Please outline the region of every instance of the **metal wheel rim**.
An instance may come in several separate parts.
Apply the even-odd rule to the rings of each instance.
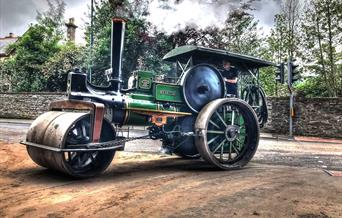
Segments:
[[[110,163],[115,151],[90,151],[88,152],[65,152],[62,154],[63,164],[70,174],[79,177],[87,177],[95,175],[104,170]],[[65,148],[72,147],[73,144],[85,144],[91,142],[90,129],[90,117],[91,116],[87,115],[73,124],[68,131],[65,138],[64,145]],[[107,141],[110,139],[103,139],[103,134],[101,134],[101,141]],[[109,163],[104,159],[110,159]],[[104,163],[101,162],[104,160]],[[104,124],[106,123],[104,120]]]
[[[64,160],[69,166],[74,171],[84,171],[86,167],[87,168],[91,167],[91,163],[92,164],[96,163],[95,162],[96,157],[98,154],[97,150],[93,152],[64,152]],[[73,145],[71,144],[89,143],[91,142],[90,138],[90,123],[89,119],[82,119],[73,125],[70,129],[66,138],[65,146],[68,147]]]
[[[197,134],[200,134],[196,138],[196,145],[202,157],[207,161],[222,169],[229,169],[241,167],[248,163],[255,153],[258,145],[259,137],[259,127],[255,113],[251,107],[244,101],[237,99],[220,99],[207,105],[203,112],[201,112],[200,117],[197,121],[196,128]],[[222,105],[231,105],[230,109],[233,111],[239,111],[243,117],[243,120],[240,120],[238,124],[235,119],[241,119],[239,115],[234,117],[233,122],[228,123],[223,117],[223,113],[228,112],[221,109]],[[228,143],[228,139],[223,137],[227,128],[234,125],[239,126],[245,126],[242,128],[236,128],[239,132],[237,138]],[[240,143],[239,147],[235,144],[232,144],[238,142]],[[229,113],[231,118],[233,113]],[[212,120],[213,116],[217,119]],[[204,121],[200,119],[204,117]],[[221,116],[217,116],[218,113]]]
[[[258,120],[260,127],[263,127],[266,122],[267,122],[268,116],[266,102],[265,95],[263,91],[260,87],[252,86],[248,86],[243,90],[242,95],[242,99],[246,101],[254,110],[256,112]]]
[[[239,110],[235,106],[229,105],[221,105],[211,116],[207,128],[207,141],[210,151],[214,158],[222,164],[229,164],[233,163],[240,158],[243,154],[246,148],[245,144],[246,138],[246,130],[245,121]]]

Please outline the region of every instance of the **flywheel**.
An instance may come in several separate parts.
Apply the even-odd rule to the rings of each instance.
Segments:
[[[181,84],[183,88],[183,96],[185,101],[187,105],[192,111],[197,113],[209,102],[219,98],[223,98],[225,94],[225,86],[223,78],[218,70],[214,67],[210,65],[206,64],[199,64],[189,69],[183,76],[181,80]]]

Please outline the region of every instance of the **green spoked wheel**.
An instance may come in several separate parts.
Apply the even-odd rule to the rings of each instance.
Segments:
[[[245,165],[251,160],[255,153],[259,142],[259,127],[258,120],[254,111],[245,101],[239,99],[232,98],[228,99],[218,99],[209,103],[202,109],[197,118],[195,125],[195,130],[196,134],[195,139],[195,144],[198,151],[204,160],[222,169],[231,169],[243,167]]]
[[[256,113],[258,120],[260,128],[264,126],[267,121],[268,117],[268,111],[267,106],[266,97],[265,93],[262,88],[254,85],[247,85],[249,86],[245,87],[241,93],[241,99],[245,100],[254,110]]]

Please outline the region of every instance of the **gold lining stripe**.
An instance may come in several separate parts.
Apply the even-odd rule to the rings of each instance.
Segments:
[[[129,109],[128,103],[126,100],[124,103],[125,115],[123,123],[124,126],[127,122],[129,113],[128,107]]]
[[[141,111],[144,112],[151,112],[164,114],[168,114],[183,115],[192,115],[192,113],[182,112],[172,111],[156,110],[151,109],[135,108],[127,108],[127,110],[131,110],[137,112]]]

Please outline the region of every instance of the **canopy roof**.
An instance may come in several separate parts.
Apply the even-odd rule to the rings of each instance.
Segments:
[[[194,64],[203,63],[207,63],[216,65],[221,64],[223,60],[227,60],[231,62],[235,66],[243,66],[249,68],[258,68],[270,66],[276,66],[274,63],[267,61],[251,56],[245,55],[229,52],[225,50],[208,48],[198,46],[190,45],[184,45],[186,46],[181,46],[174,49],[167,53],[163,58],[163,60],[171,62],[175,62],[179,61],[181,63],[187,63],[190,58],[192,57]]]

